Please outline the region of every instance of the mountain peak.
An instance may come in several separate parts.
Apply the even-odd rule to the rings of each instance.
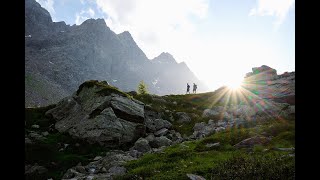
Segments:
[[[99,28],[108,28],[106,24],[104,19],[100,18],[96,19],[91,18],[86,20],[79,26],[89,27],[92,28],[92,27]]]
[[[161,63],[172,64],[177,64],[176,60],[174,58],[170,53],[166,52],[162,52],[161,54],[153,59],[153,61]]]
[[[134,41],[134,40],[132,36],[129,31],[125,31],[123,32],[119,34],[118,33],[118,37],[122,38],[121,39]]]

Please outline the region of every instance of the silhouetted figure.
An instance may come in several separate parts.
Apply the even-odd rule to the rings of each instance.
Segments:
[[[193,93],[196,93],[197,87],[197,86],[194,82],[193,84]]]
[[[190,86],[187,82],[187,90],[186,94],[188,94],[189,93],[190,95]]]

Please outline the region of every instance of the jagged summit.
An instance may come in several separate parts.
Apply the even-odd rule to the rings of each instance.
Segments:
[[[86,20],[79,26],[98,27],[98,28],[102,27],[107,27],[107,26],[104,19],[100,18],[95,19],[91,18]]]
[[[166,52],[162,52],[161,54],[153,59],[151,59],[155,62],[162,63],[173,64],[177,64],[176,60],[174,58],[170,53]]]

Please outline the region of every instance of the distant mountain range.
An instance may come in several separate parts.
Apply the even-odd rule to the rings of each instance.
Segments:
[[[139,83],[142,79],[146,83],[150,93],[161,95],[170,94],[183,94],[186,90],[186,82],[190,84],[194,83],[198,84],[198,91],[206,91],[207,87],[197,78],[184,62],[178,63],[170,53],[162,53],[157,57],[150,60],[138,46],[128,31],[116,34],[108,27],[103,19],[89,19],[85,21],[80,25],[67,26],[65,22],[53,22],[49,12],[43,8],[34,0],[25,0],[25,106],[45,105],[57,102],[57,101],[75,91],[79,85],[85,81],[93,79],[98,80],[104,80],[124,91],[131,91],[136,90]]]

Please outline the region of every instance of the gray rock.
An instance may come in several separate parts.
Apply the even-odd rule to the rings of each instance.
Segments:
[[[118,117],[126,120],[129,121],[137,123],[144,123],[144,105],[140,104],[137,103],[125,97],[118,96],[120,97],[113,97],[111,100],[110,104],[113,109]]]
[[[132,148],[133,149],[130,149],[128,153],[130,153],[128,154],[134,158],[138,158],[142,156],[143,154],[143,153],[136,150]]]
[[[173,126],[172,125],[169,121],[161,119],[156,119],[146,118],[146,122],[145,123],[148,131],[149,130],[151,132],[155,132],[161,129],[165,128],[169,129]]]
[[[191,119],[187,113],[183,112],[178,112],[176,113],[178,117],[178,118],[177,122],[180,123],[186,123],[191,122]]]
[[[25,140],[25,144],[32,144],[32,141],[28,138],[26,136]]]
[[[108,170],[110,174],[111,173],[113,176],[117,176],[126,174],[126,170],[127,172],[126,168],[125,168],[122,166],[114,166],[112,167]]]
[[[166,135],[169,131],[168,129],[164,128],[161,129],[154,133],[155,136],[162,136]]]
[[[274,150],[281,151],[295,151],[295,148],[293,147],[289,148],[274,148]]]
[[[239,148],[251,148],[255,145],[264,145],[268,144],[271,140],[271,138],[269,138],[262,136],[253,136],[255,137],[248,138],[234,145],[234,147]]]
[[[39,129],[41,127],[39,125],[35,124],[31,126],[31,127],[35,129]]]
[[[29,135],[30,139],[38,141],[42,141],[46,139],[46,138],[41,135],[39,135],[39,134],[35,132],[30,132],[32,133],[29,133],[28,137]]]
[[[186,174],[189,179],[194,180],[207,180],[201,176],[193,174]]]
[[[147,140],[149,141],[147,142],[153,141],[155,138],[154,134],[148,134],[148,136],[144,138]]]
[[[75,171],[76,171],[83,174],[87,173],[87,172],[85,168],[86,167],[80,166],[82,165],[78,165],[75,167]]]
[[[204,122],[199,122],[201,123],[196,123],[193,128],[194,131],[199,131],[203,130],[206,126],[206,123]]]
[[[35,179],[43,179],[47,176],[48,170],[48,169],[42,166],[39,166],[37,163],[32,166],[33,165],[29,165],[25,166],[25,176],[26,178]]]
[[[139,152],[145,153],[151,150],[151,148],[147,139],[143,138],[139,138],[135,143],[133,147],[133,149],[138,151]]]
[[[41,133],[43,136],[48,136],[50,134],[46,131]]]
[[[107,147],[115,147],[135,142],[137,139],[145,134],[144,117],[144,106],[126,97],[116,94],[112,94],[109,96],[103,96],[99,94],[105,87],[96,82],[97,85],[92,87],[87,87],[88,82],[84,82],[80,87],[77,94],[76,92],[72,97],[68,97],[59,102],[56,107],[46,112],[46,115],[56,119],[55,129],[62,133],[69,133],[72,137],[85,140],[91,143],[98,143]]]
[[[92,160],[96,161],[101,159],[103,157],[99,156],[97,156]]]
[[[158,148],[163,146],[167,146],[171,145],[172,141],[166,137],[164,136],[160,136],[162,137],[155,137],[155,139],[153,141],[149,142],[150,146],[153,148]]]
[[[216,106],[211,109],[205,109],[202,114],[202,117],[205,117],[214,118],[218,116],[224,111],[224,107],[220,106]]]
[[[209,148],[213,147],[217,147],[220,146],[220,142],[216,142],[218,143],[209,143],[205,145],[205,146]]]

